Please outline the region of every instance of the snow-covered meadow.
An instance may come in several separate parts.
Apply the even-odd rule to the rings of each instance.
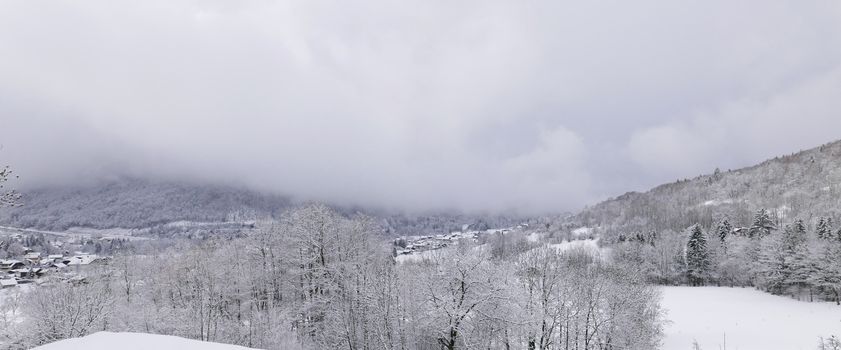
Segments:
[[[162,350],[246,350],[250,348],[239,346],[199,341],[172,336],[138,333],[123,333],[100,332],[84,337],[68,339],[48,344],[34,348],[33,350],[74,350],[78,349],[93,350],[145,350],[149,349]]]
[[[598,239],[587,239],[583,240],[564,241],[560,243],[554,244],[549,244],[548,246],[557,250],[560,252],[564,252],[575,249],[579,249],[596,252],[601,252],[602,250],[598,245]]]
[[[769,294],[750,288],[706,287],[662,287],[662,306],[667,312],[667,318],[671,321],[666,326],[662,350],[684,350],[691,349],[696,339],[702,350],[730,349],[735,350],[812,350],[817,349],[820,337],[827,337],[831,335],[841,335],[841,307],[829,302],[805,302]]]
[[[98,332],[85,337],[67,339],[34,348],[33,350],[73,350],[77,349],[94,350],[145,350],[149,349],[162,350],[246,350],[250,348],[240,346],[207,342],[164,335],[137,333],[124,333]]]

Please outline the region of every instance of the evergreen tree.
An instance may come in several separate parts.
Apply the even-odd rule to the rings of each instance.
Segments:
[[[756,237],[758,238],[762,238],[766,236],[776,229],[775,225],[771,219],[769,212],[765,208],[758,210],[754,217],[754,220],[753,224],[749,230],[749,236],[752,238]]]
[[[656,230],[650,230],[647,235],[646,237],[647,242],[652,246],[654,246],[656,245],[656,241],[658,237]]]
[[[720,244],[722,248],[724,254],[726,255],[728,251],[728,247],[727,240],[729,236],[732,232],[732,226],[726,218],[722,219],[716,229]]]
[[[816,233],[818,238],[821,239],[827,239],[831,237],[831,228],[828,227],[826,219],[822,217],[820,217],[816,226]]]
[[[783,249],[785,274],[786,278],[785,285],[801,288],[808,285],[809,276],[815,272],[815,268],[811,256],[808,245],[808,236],[803,220],[798,219],[791,225],[790,229],[786,230],[783,239]]]
[[[790,270],[786,263],[786,259],[784,238],[779,235],[775,235],[761,241],[761,248],[758,253],[756,266],[757,278],[755,285],[773,294],[781,294],[786,283],[789,279]],[[788,225],[785,230],[788,231],[792,229]]]
[[[787,226],[785,230],[784,229],[783,241],[785,253],[789,255],[800,246],[806,242],[807,234],[805,225],[802,220],[798,219],[791,226]]]
[[[732,226],[727,219],[722,219],[717,228],[717,233],[719,238],[722,243],[726,241],[727,237],[732,233]]]
[[[790,287],[802,287],[807,286],[810,275],[816,271],[808,249],[806,228],[803,221],[799,219],[785,227],[781,235],[775,235],[765,240],[759,259],[761,265],[760,272],[761,277],[760,285],[775,294],[782,294]]]
[[[818,249],[817,253],[814,258],[814,266],[815,270],[809,277],[809,283],[829,294],[836,304],[841,305],[841,243],[833,241],[823,243]]]
[[[707,240],[705,235],[699,225],[694,225],[690,230],[690,236],[686,246],[686,253],[687,275],[690,284],[694,286],[703,285],[709,277],[710,271],[709,253],[707,249]]]

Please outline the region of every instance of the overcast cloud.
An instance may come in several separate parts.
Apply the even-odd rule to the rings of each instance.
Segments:
[[[85,1],[5,1],[0,4],[0,160],[15,167],[24,187],[94,179],[117,174],[234,182],[305,198],[409,210],[444,209],[536,212],[574,210],[600,199],[721,168],[734,168],[841,138],[841,1],[431,1],[275,1],[89,0]]]

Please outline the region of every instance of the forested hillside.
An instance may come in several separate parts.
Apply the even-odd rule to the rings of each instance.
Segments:
[[[603,238],[602,242],[612,244],[614,262],[639,269],[649,282],[667,285],[709,285],[752,286],[774,294],[784,294],[804,300],[824,299],[841,303],[841,227],[835,224],[839,222],[839,195],[841,175],[841,142],[835,142],[809,150],[769,160],[753,167],[730,171],[716,171],[712,174],[661,186],[646,193],[629,193],[587,209],[573,218],[571,225],[586,225]]]
[[[717,170],[710,174],[659,186],[645,193],[631,192],[586,209],[573,219],[579,224],[594,227],[602,227],[601,233],[609,239],[616,239],[620,233],[630,233],[654,230],[681,230],[695,224],[710,228],[725,217],[738,228],[751,225],[757,210],[766,208],[776,223],[791,222],[795,217],[810,222],[820,217],[831,217],[838,222],[841,206],[841,140],[812,149],[772,159],[752,167],[735,170]]]
[[[290,205],[290,200],[282,196],[268,195],[237,188],[212,185],[198,185],[175,182],[151,181],[126,178],[97,184],[93,186],[57,187],[43,188],[24,192],[21,206],[0,212],[0,221],[4,225],[60,231],[74,226],[98,228],[144,228],[176,221],[202,221],[217,222],[224,221],[234,213],[247,213],[255,215],[274,215]]]
[[[172,228],[165,224],[182,221],[207,222],[248,221],[265,218],[278,218],[285,210],[301,204],[285,196],[264,193],[232,186],[169,181],[156,181],[133,178],[122,178],[86,186],[51,187],[25,191],[19,207],[9,208],[0,211],[0,225],[60,231],[73,227],[85,227],[101,229],[114,228],[157,228],[156,232]],[[479,230],[496,227],[508,227],[520,223],[525,219],[501,215],[472,215],[442,212],[415,214],[395,213],[367,208],[345,208],[333,206],[347,217],[360,212],[380,219],[388,235],[419,235],[445,233],[462,230],[464,225]]]

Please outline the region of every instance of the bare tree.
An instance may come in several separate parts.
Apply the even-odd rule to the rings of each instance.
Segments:
[[[0,170],[0,208],[5,207],[17,206],[20,205],[19,201],[21,197],[20,193],[19,193],[14,190],[7,190],[5,186],[8,181],[12,176],[12,171],[7,165]]]
[[[37,317],[30,317],[27,328],[33,333],[29,339],[37,345],[61,339],[81,336],[106,329],[110,314],[113,309],[113,293],[107,282],[98,280],[88,282],[75,285],[65,283],[37,288],[31,291],[24,302],[29,314]]]
[[[474,344],[491,338],[489,326],[504,321],[496,310],[508,301],[505,290],[513,281],[508,281],[506,272],[490,261],[489,253],[467,246],[454,249],[436,256],[421,272],[422,285],[421,298],[427,315],[423,327],[443,349],[475,348]]]

